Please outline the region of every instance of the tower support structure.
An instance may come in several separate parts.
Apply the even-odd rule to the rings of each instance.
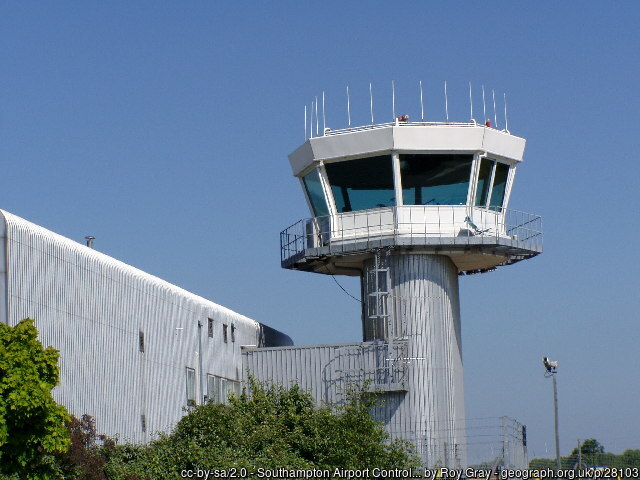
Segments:
[[[370,301],[378,297],[369,291],[373,284],[364,280],[372,276],[372,270],[376,268],[376,256],[364,262],[363,280],[365,306],[363,314],[364,341],[382,341],[390,343],[407,341],[406,358],[389,358],[388,362],[400,362],[404,364],[406,383],[405,400],[393,417],[384,420],[401,430],[431,459],[432,463],[458,467],[465,464],[465,445],[464,394],[458,271],[451,259],[443,255],[407,253],[391,254],[386,259],[389,275],[389,286],[387,300],[388,315],[386,328],[380,328],[367,313],[371,310]]]

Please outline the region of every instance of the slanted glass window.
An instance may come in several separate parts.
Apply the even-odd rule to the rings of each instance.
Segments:
[[[476,194],[475,205],[482,206],[486,206],[487,202],[487,198],[491,179],[491,175],[493,166],[493,161],[486,158],[481,158]]]
[[[348,212],[396,205],[394,188],[392,163],[390,155],[378,156],[325,164],[325,167],[338,212]]]
[[[451,154],[400,154],[400,165],[403,193],[403,201],[405,205],[466,205],[473,155]]]
[[[489,203],[489,207],[501,208],[503,204],[509,168],[508,164],[496,163],[493,186]]]
[[[186,386],[187,406],[196,406],[196,400],[195,377],[195,370],[191,368],[187,367],[186,370]]]
[[[311,203],[314,214],[315,217],[328,215],[329,213],[318,170],[316,168],[302,178],[309,199]]]

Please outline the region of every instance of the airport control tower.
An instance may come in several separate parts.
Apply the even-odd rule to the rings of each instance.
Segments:
[[[459,290],[459,276],[487,272],[542,253],[541,217],[507,209],[517,167],[523,160],[525,140],[492,126],[490,121],[460,123],[412,121],[406,115],[395,117],[393,122],[334,130],[319,128],[316,103],[316,136],[311,125],[311,136],[288,157],[294,174],[300,181],[313,217],[299,221],[281,233],[281,267],[323,274],[357,276],[361,279],[363,345],[384,345],[385,354],[377,358],[378,369],[393,377],[386,381],[390,405],[382,416],[391,433],[415,442],[429,465],[465,465],[465,424]]]

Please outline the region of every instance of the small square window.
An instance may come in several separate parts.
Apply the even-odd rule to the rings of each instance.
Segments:
[[[208,337],[213,338],[213,326],[214,322],[212,318],[208,318]]]
[[[228,328],[227,324],[223,324],[223,339],[224,343],[227,343],[228,341]]]
[[[139,331],[139,351],[143,353],[145,352],[144,333],[143,331]]]

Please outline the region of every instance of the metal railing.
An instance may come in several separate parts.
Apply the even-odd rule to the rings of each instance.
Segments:
[[[394,122],[378,123],[349,127],[334,130],[330,129],[327,129],[321,134],[315,136],[311,134],[311,138],[326,136],[338,135],[342,134],[390,127],[395,126],[427,126],[450,127],[476,127],[480,126],[488,128],[493,128],[480,124],[475,121],[465,122],[452,122],[416,121],[398,121]],[[510,133],[503,129],[493,129],[507,133]]]
[[[391,246],[429,246],[436,247],[497,246],[529,256],[542,252],[542,220],[540,216],[515,210],[459,206],[423,205],[384,207],[300,220],[280,233],[281,257],[283,264],[306,256],[344,254]]]

